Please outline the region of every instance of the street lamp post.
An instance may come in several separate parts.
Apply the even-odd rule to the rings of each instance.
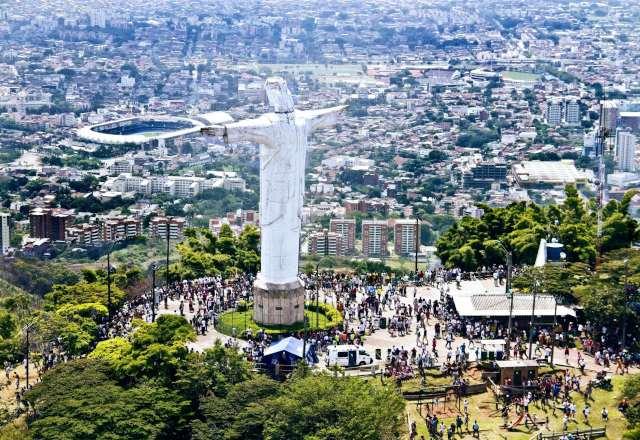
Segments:
[[[622,346],[622,350],[624,350],[626,346],[627,319],[627,311],[629,307],[628,276],[628,266],[629,260],[625,258],[624,263],[624,267],[625,271],[624,276],[624,295],[625,305],[623,317],[622,339],[621,340]]]
[[[420,239],[419,216],[416,215],[416,223],[415,244],[415,268],[416,280],[417,282],[418,274],[418,256],[420,243]]]
[[[316,331],[318,331],[319,327],[319,284],[320,284],[318,268],[319,268],[319,262],[316,266],[316,284],[315,282],[316,308],[315,312],[316,314]]]
[[[111,271],[110,256],[112,249],[113,245],[111,244],[108,249],[107,256],[107,301],[108,311],[107,330],[111,329],[112,314],[111,291]]]
[[[166,287],[165,296],[168,296],[169,292],[169,265],[170,243],[170,228],[173,217],[167,217],[166,232],[166,270],[165,275]]]
[[[532,349],[534,329],[535,315],[535,311],[537,292],[538,288],[537,284],[537,280],[534,280],[533,287],[533,295],[532,312],[530,322],[529,345],[529,349],[528,358],[531,359],[532,357]]]
[[[157,267],[155,263],[151,265],[152,277],[152,281],[151,302],[151,314],[152,322],[155,322],[155,303],[156,303],[155,299],[156,293],[155,294],[156,286],[156,273]]]
[[[307,335],[307,326],[305,313],[305,301],[303,301],[303,344],[302,357],[302,361],[305,362],[306,361],[306,357],[305,355],[306,351]]]
[[[507,247],[499,240],[495,240],[499,243],[506,255],[507,270],[506,277],[506,283],[505,287],[506,293],[510,299],[509,311],[508,326],[506,341],[506,350],[507,360],[510,356],[510,340],[512,336],[512,326],[513,310],[514,296],[511,288],[512,268],[512,251],[507,249]]]
[[[555,295],[554,296],[554,318],[551,338],[551,342],[552,346],[551,351],[551,356],[550,363],[552,367],[554,364],[555,341],[556,337],[557,317],[557,299]]]
[[[554,293],[553,297],[554,301],[554,318],[552,331],[551,338],[551,356],[550,363],[553,367],[554,363],[554,356],[556,339],[557,317],[557,312],[558,300],[556,295]],[[566,254],[563,252],[561,252],[560,257],[561,261],[566,262]]]
[[[25,368],[26,378],[26,388],[28,391],[29,387],[30,365],[29,367],[30,361],[29,357],[30,351],[30,335],[31,327],[33,326],[33,322],[24,326],[24,330],[26,334],[26,351],[25,356],[26,364]]]

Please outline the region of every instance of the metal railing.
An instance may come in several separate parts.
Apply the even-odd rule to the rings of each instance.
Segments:
[[[572,435],[575,440],[589,440],[598,438],[606,436],[606,427],[598,427],[596,428],[592,428],[579,430],[575,430],[560,432],[539,433],[531,437],[530,440],[558,440],[568,435]]]

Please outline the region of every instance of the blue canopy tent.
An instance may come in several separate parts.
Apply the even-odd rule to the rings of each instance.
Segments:
[[[264,350],[262,361],[265,365],[275,365],[276,362],[282,365],[294,365],[303,358],[303,350],[304,342],[301,340],[294,337],[288,337],[276,342]],[[318,359],[314,349],[310,344],[306,344],[306,352],[304,356],[308,363],[317,363]]]

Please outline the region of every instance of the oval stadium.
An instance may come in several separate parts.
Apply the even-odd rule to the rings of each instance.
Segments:
[[[200,132],[201,128],[208,125],[224,123],[234,121],[228,114],[221,112],[214,112],[189,118],[164,115],[149,115],[132,117],[101,123],[80,128],[77,132],[78,137],[85,141],[101,144],[117,145],[122,144],[136,144],[141,145],[155,143],[172,139]]]

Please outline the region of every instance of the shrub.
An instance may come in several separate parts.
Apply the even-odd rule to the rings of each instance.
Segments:
[[[326,330],[337,327],[341,326],[343,323],[343,318],[341,314],[337,309],[332,306],[328,304],[322,303],[317,304],[309,302],[305,305],[306,310],[319,313],[323,315],[327,318],[327,322],[325,326],[320,326],[325,328],[322,328],[319,330]]]
[[[248,302],[244,300],[240,300],[237,305],[236,311],[239,312],[244,312],[248,310],[250,305],[249,304]]]

